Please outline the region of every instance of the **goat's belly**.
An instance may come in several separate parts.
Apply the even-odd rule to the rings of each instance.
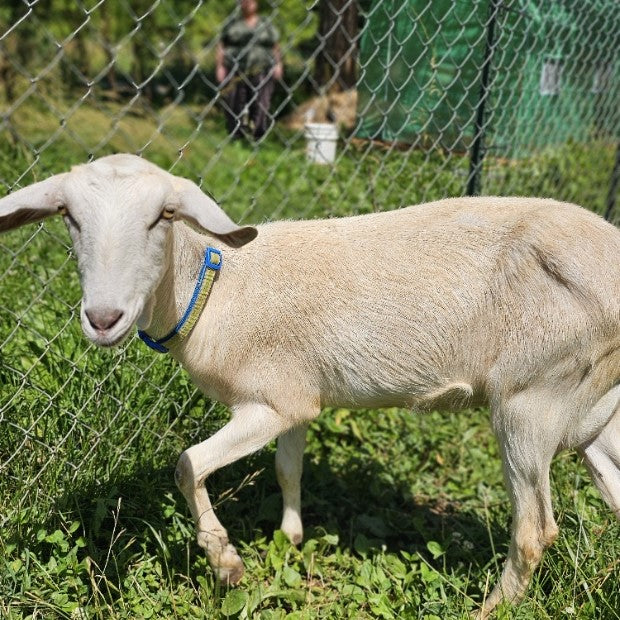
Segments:
[[[353,380],[329,381],[322,387],[320,400],[322,406],[356,407],[365,408],[402,407],[419,410],[440,409],[456,410],[484,402],[484,397],[476,391],[472,382],[457,379],[438,382],[434,384],[410,379],[402,382],[371,381],[362,379],[358,376]]]

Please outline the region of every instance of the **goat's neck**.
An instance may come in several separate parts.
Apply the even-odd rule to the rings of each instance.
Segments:
[[[171,241],[168,246],[166,260],[167,267],[157,288],[149,303],[153,304],[150,324],[146,330],[152,338],[158,339],[168,334],[179,321],[189,304],[204,257],[204,253],[206,246],[215,244],[215,239],[197,233],[182,223],[175,223],[173,228]]]

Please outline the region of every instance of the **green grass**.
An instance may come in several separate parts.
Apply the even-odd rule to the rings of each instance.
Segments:
[[[172,479],[179,452],[225,424],[228,411],[201,396],[172,362],[133,341],[121,351],[99,351],[85,343],[78,322],[79,284],[67,237],[59,221],[0,236],[0,618],[428,618],[465,618],[497,579],[507,549],[510,511],[486,410],[415,415],[403,410],[365,411],[329,410],[311,428],[306,452],[303,491],[306,538],[299,550],[289,546],[279,530],[280,497],[273,469],[274,446],[214,474],[207,482],[219,515],[245,560],[246,575],[238,588],[228,590],[216,584],[195,539],[189,513]],[[109,117],[121,118],[120,108],[78,107],[51,142],[58,120],[44,110],[20,109],[11,121],[26,142],[0,141],[0,178],[10,185],[32,164],[21,185],[85,160],[89,152],[140,151],[158,163],[195,179],[204,176],[204,184],[234,217],[255,223],[277,217],[309,217],[358,213],[462,193],[468,167],[467,158],[440,153],[406,152],[340,144],[341,159],[334,169],[308,165],[300,136],[282,129],[259,147],[226,143],[219,118],[207,115],[196,132],[199,109],[160,111],[159,130],[148,113],[135,109],[114,126]],[[620,537],[618,524],[598,497],[578,456],[568,452],[557,457],[552,471],[555,509],[562,533],[545,557],[521,607],[500,609],[499,618],[619,618]],[[574,144],[520,162],[486,161],[485,193],[540,194],[576,201],[602,211],[614,148]]]

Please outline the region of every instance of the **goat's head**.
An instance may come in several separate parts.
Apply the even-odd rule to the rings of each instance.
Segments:
[[[239,227],[206,195],[192,182],[172,175],[145,160],[133,155],[113,155],[73,168],[70,172],[57,175],[17,191],[0,200],[0,232],[56,214],[64,216],[77,256],[82,285],[81,324],[87,337],[100,346],[111,346],[121,341],[144,312],[148,313],[148,302],[165,272],[166,255],[170,247],[171,223],[176,218],[184,219],[210,232],[229,245],[237,247],[253,239],[257,233],[253,227]]]

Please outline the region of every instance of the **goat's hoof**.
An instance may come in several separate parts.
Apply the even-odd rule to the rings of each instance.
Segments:
[[[281,529],[293,545],[297,546],[303,541],[303,527],[298,515],[293,516],[285,516],[281,525]]]
[[[491,615],[497,604],[497,602],[491,602],[490,605],[487,600],[480,608],[470,612],[469,617],[470,615],[471,620],[487,620]]]
[[[285,530],[285,533],[292,545],[297,546],[302,542],[303,538],[303,533],[301,532],[286,532]]]
[[[233,545],[228,544],[222,551],[217,560],[217,566],[214,567],[218,580],[227,585],[235,585],[242,579],[244,572],[244,566],[242,561]]]

